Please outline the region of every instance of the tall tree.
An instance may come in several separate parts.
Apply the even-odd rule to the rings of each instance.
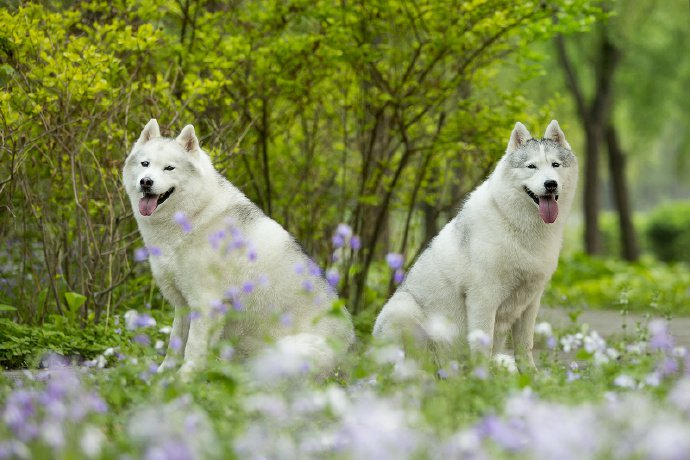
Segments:
[[[600,151],[606,146],[609,158],[608,165],[614,191],[614,200],[618,213],[623,255],[627,260],[636,260],[639,256],[627,186],[625,182],[625,157],[617,138],[612,113],[614,102],[615,74],[621,60],[622,52],[611,36],[611,29],[609,23],[603,23],[596,26],[591,65],[594,78],[593,89],[589,98],[566,45],[566,41],[563,35],[556,35],[555,45],[559,62],[565,76],[566,84],[574,100],[577,113],[585,134],[584,190],[583,197],[585,232],[584,230],[584,247],[588,254],[601,254],[603,250],[602,239],[598,221],[601,206]]]

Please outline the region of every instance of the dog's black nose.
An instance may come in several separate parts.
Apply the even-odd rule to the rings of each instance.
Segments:
[[[558,183],[554,180],[548,180],[544,182],[544,184],[545,190],[550,193],[553,193],[557,191],[558,187]]]
[[[153,182],[154,183],[152,179],[148,177],[145,177],[140,180],[140,185],[145,188],[150,188],[153,186]]]

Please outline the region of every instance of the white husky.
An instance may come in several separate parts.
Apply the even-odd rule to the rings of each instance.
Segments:
[[[145,127],[125,162],[123,180],[142,236],[150,255],[149,259],[153,275],[164,296],[176,308],[168,350],[160,369],[173,366],[178,349],[183,359],[180,373],[185,377],[204,364],[210,346],[222,335],[233,341],[237,355],[251,355],[268,340],[277,340],[281,350],[289,349],[301,355],[319,371],[326,371],[336,363],[337,351],[346,349],[355,339],[350,315],[344,310],[333,312],[336,295],[313,262],[306,256],[293,238],[277,223],[268,217],[242,193],[215,170],[208,155],[200,147],[193,126],[187,124],[176,139],[161,137],[158,123],[153,118]]]
[[[563,231],[575,195],[578,173],[577,161],[556,120],[549,124],[542,140],[532,139],[525,126],[518,122],[512,132],[506,152],[491,175],[469,197],[456,217],[445,226],[411,268],[405,281],[384,306],[375,323],[374,336],[397,340],[409,335],[422,340],[439,353],[442,360],[458,355],[471,332],[470,349],[482,348],[475,338],[485,335],[489,352],[495,354],[502,348],[508,333],[512,328],[512,341],[516,360],[521,368],[535,366],[532,355],[534,323],[539,309],[542,292],[557,266]]]

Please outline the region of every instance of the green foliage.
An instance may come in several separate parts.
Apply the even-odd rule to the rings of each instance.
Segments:
[[[18,324],[8,319],[0,318],[0,335],[4,338],[0,346],[0,367],[11,369],[36,367],[43,356],[50,351],[64,356],[69,360],[75,359],[80,362],[86,359],[92,359],[103,352],[106,348],[127,345],[131,338],[116,334],[113,327],[108,328],[101,324],[97,325],[90,325],[83,329],[72,323],[57,320],[45,322],[42,327],[33,327]]]
[[[380,458],[388,453],[398,458],[465,457],[498,458],[554,458],[565,449],[579,458],[606,458],[610,448],[625,449],[647,459],[649,452],[668,452],[668,444],[645,441],[649,427],[679,437],[688,425],[685,393],[687,361],[673,349],[640,351],[640,343],[650,343],[646,333],[630,334],[622,340],[605,340],[585,328],[569,333],[558,331],[551,337],[557,344],[580,334],[575,360],[557,350],[538,349],[539,372],[509,373],[480,354],[460,363],[452,362],[441,369],[427,356],[412,357],[388,347],[352,351],[337,374],[325,381],[306,378],[301,372],[261,381],[253,375],[250,364],[214,359],[189,382],[182,382],[174,371],[155,373],[155,352],[151,349],[135,358],[130,357],[107,371],[83,373],[80,379],[69,371],[51,372],[51,376],[0,386],[0,405],[12,409],[6,423],[0,423],[0,445],[14,449],[22,447],[26,457],[81,458],[151,457],[174,449],[196,458],[242,458],[251,454],[265,454],[267,458],[282,457],[288,451],[297,458]],[[634,428],[642,438],[639,442],[627,437]],[[269,365],[279,367],[285,364],[276,357]],[[602,455],[586,455],[590,445]],[[632,410],[636,418],[628,422]],[[18,438],[17,432],[30,433]]]
[[[398,235],[383,247],[386,223],[393,211],[418,219],[422,203],[438,216],[447,213],[482,178],[502,151],[514,120],[543,124],[554,115],[529,103],[519,90],[498,89],[494,78],[505,57],[525,50],[534,42],[561,32],[587,29],[601,14],[596,1],[559,0],[543,4],[497,0],[472,2],[417,1],[413,2],[379,1],[360,3],[281,1],[166,2],[155,0],[53,4],[31,3],[0,9],[0,123],[4,139],[0,169],[0,236],[8,245],[0,249],[3,266],[0,302],[16,306],[22,322],[41,321],[55,312],[99,319],[112,314],[148,287],[130,261],[137,237],[119,178],[122,161],[144,123],[156,116],[167,135],[187,123],[194,123],[218,168],[267,212],[290,230],[320,262],[329,259],[329,236],[338,222],[349,222],[361,237],[362,251],[349,260],[354,273],[343,280],[343,294],[353,312],[361,311],[368,304],[368,272],[375,256],[409,245],[406,237]],[[87,299],[78,306],[65,293],[76,292]]]
[[[545,293],[542,301],[543,305],[596,308],[611,308],[635,311],[652,311],[662,315],[690,315],[690,305],[688,301],[690,281],[690,270],[685,264],[664,264],[647,257],[636,263],[628,263],[615,259],[595,258],[579,253],[563,257]]]
[[[646,233],[652,250],[660,260],[672,262],[690,262],[690,202],[675,202],[664,204],[650,213]]]

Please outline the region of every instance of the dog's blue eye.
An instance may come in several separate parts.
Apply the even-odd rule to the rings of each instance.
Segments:
[[[148,161],[145,161],[141,162],[141,164],[143,167],[147,167],[149,166],[149,162]]]
[[[556,162],[554,162],[553,164],[552,162],[552,167],[555,168],[560,167],[560,163]]]
[[[173,166],[166,166],[164,169],[164,170],[169,171],[171,171],[175,169]]]
[[[535,164],[529,164],[527,167],[530,169],[535,169],[537,168]]]

